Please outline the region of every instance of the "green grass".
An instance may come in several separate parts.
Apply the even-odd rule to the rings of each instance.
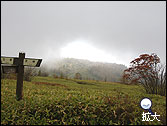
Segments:
[[[12,125],[61,125],[63,124],[68,125],[72,124],[77,125],[99,125],[97,124],[106,125],[121,125],[162,125],[166,124],[166,97],[158,95],[146,94],[142,86],[134,85],[127,85],[116,83],[95,81],[77,80],[73,80],[57,79],[50,77],[35,77],[32,82],[28,82],[24,81],[24,85],[23,89],[24,95],[23,99],[19,101],[16,100],[16,80],[1,79],[1,124]],[[152,111],[156,113],[161,116],[157,118],[162,121],[158,121],[154,120],[153,122],[142,121],[142,114],[144,110],[140,108],[140,100],[144,97],[150,97],[153,103]],[[34,83],[44,82],[47,84],[36,84]],[[55,86],[47,85],[51,83],[52,84],[56,84]]]

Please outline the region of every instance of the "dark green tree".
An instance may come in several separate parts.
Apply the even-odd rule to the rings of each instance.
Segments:
[[[76,73],[74,79],[80,79],[81,81],[82,77],[81,75],[78,71],[78,73]]]

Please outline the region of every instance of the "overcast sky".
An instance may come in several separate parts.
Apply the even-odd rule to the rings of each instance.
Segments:
[[[26,57],[42,58],[43,62],[63,56],[67,56],[69,57],[75,54],[81,55],[85,49],[85,57],[89,54],[92,56],[87,59],[100,61],[100,59],[105,62],[114,62],[128,65],[130,61],[137,57],[141,54],[146,53],[150,54],[155,53],[160,57],[162,62],[166,63],[166,1],[153,1],[147,2],[141,1],[139,2],[135,1],[131,2],[127,1],[114,2],[110,1],[51,1],[34,1],[3,1],[1,4],[1,55],[6,56],[18,56],[19,51],[23,51],[26,53]],[[63,49],[67,51],[62,52]],[[78,46],[77,43],[81,43]],[[79,50],[74,49],[75,47]]]

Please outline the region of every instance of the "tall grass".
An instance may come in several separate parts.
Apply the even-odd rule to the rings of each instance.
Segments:
[[[142,86],[134,85],[126,85],[117,83],[103,82],[80,80],[73,80],[57,79],[50,77],[36,77],[30,82],[24,81],[24,90],[23,88],[24,95],[23,100],[17,101],[15,96],[16,86],[16,80],[1,79],[1,124],[6,125],[159,125],[166,125],[166,97],[158,95],[147,94]],[[156,121],[148,122],[142,122],[142,114],[144,110],[139,106],[140,100],[144,97],[148,97],[153,101],[152,111],[160,115],[160,122]]]

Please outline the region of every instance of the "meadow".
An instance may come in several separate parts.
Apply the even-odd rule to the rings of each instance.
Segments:
[[[158,95],[146,94],[144,88],[139,85],[127,85],[118,83],[97,81],[92,80],[81,80],[63,79],[48,77],[34,77],[31,82],[24,81],[23,88],[24,95],[22,100],[18,101],[16,99],[16,80],[8,79],[1,79],[1,124],[6,125],[166,125],[166,97]],[[147,97],[151,99],[153,103],[152,107],[152,111],[157,113],[161,117],[157,117],[160,121],[155,120],[153,121],[142,121],[142,112],[148,112],[140,107],[140,102],[143,97]]]

